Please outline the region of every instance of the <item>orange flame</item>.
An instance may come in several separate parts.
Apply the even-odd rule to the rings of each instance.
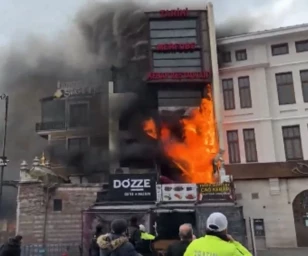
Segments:
[[[183,131],[183,138],[181,142],[175,139],[168,127],[163,124],[159,131],[154,120],[152,119],[148,120],[143,123],[143,129],[147,135],[155,139],[159,139],[162,143],[166,156],[171,159],[174,164],[180,169],[185,177],[186,182],[193,183],[214,183],[215,181],[213,173],[213,159],[219,150],[218,138],[217,134],[212,97],[211,86],[208,86],[208,93],[207,98],[203,98],[199,107],[192,110],[188,117],[183,117],[180,121]]]

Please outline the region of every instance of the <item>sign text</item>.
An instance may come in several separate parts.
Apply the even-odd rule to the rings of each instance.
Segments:
[[[201,79],[202,80],[206,80],[210,78],[210,72],[206,71],[202,71],[204,72],[150,72],[148,76],[148,80],[176,80],[187,79],[191,80],[195,79],[197,80]]]
[[[184,9],[182,9],[176,8],[178,9],[168,10],[160,10],[160,16],[165,18],[172,17],[187,17],[188,15],[188,8]]]
[[[187,50],[192,50],[196,49],[196,43],[186,43],[180,44],[174,43],[176,44],[170,43],[166,43],[168,44],[160,44],[156,45],[156,50],[159,51],[170,51]]]

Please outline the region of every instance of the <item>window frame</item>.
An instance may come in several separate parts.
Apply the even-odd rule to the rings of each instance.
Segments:
[[[58,198],[54,199],[53,200],[53,212],[62,212],[63,210],[63,200]],[[55,203],[58,202],[60,203],[60,207],[58,208],[62,208],[60,209],[54,209],[58,207],[55,207],[57,204]]]
[[[238,49],[240,50],[236,50],[235,53],[236,61],[244,61],[248,59],[247,53],[247,49]],[[243,59],[242,56],[245,56]]]
[[[308,40],[302,40],[300,41],[296,41],[295,44],[296,53],[307,52],[308,50]],[[307,45],[307,49],[303,50],[299,50],[299,45],[300,45],[303,44]]]
[[[239,164],[241,163],[241,159],[239,143],[239,134],[238,130],[228,130],[227,132],[226,130],[227,142],[228,146],[228,150],[229,164]],[[235,146],[234,146],[237,151],[235,154],[234,153],[236,159],[237,157],[239,158],[234,160],[233,160],[231,156],[231,151],[232,153],[231,146],[232,142]],[[230,140],[229,134],[231,133],[236,133],[237,140],[231,141]],[[236,153],[238,153],[238,156],[237,155],[236,157]]]
[[[241,109],[245,109],[252,108],[252,99],[251,94],[250,77],[248,76],[240,76],[242,77],[238,77],[238,86],[239,90],[240,104]],[[249,104],[247,105],[244,104],[245,101],[244,100],[242,96],[242,92],[246,90],[248,90],[249,95],[248,99]],[[248,79],[245,81],[248,81],[248,84],[241,84],[240,86],[240,81],[242,81],[242,79]]]
[[[224,105],[224,110],[234,110],[236,108],[235,99],[234,86],[234,82],[233,78],[226,78],[221,80],[222,86],[223,97]],[[230,108],[226,106],[226,100],[225,100],[227,97],[226,93],[228,92],[231,92],[232,96],[231,94],[232,103]],[[232,81],[232,89],[228,89],[230,88],[225,89],[224,84],[224,82],[229,82],[227,81]]]
[[[244,143],[245,153],[246,162],[249,163],[254,163],[258,162],[258,154],[257,149],[256,138],[255,129],[253,128],[245,128],[247,129],[243,129],[243,139]],[[246,133],[246,132],[250,132],[252,131],[253,133],[253,139],[247,138]],[[251,154],[251,157],[247,157],[249,156],[248,152],[249,147],[253,147],[254,148],[250,150],[253,152],[255,152],[255,155]],[[251,142],[252,144],[252,145],[250,144]],[[249,143],[250,145],[247,144]]]
[[[286,161],[294,161],[303,160],[303,151],[302,142],[300,125],[290,125],[286,126],[282,126],[281,132],[282,130],[282,136],[284,147]],[[292,154],[294,155],[294,147],[295,147],[293,143],[294,140],[299,140],[300,148],[300,157],[290,158],[289,159],[288,154],[289,156],[287,148],[286,143],[289,139],[292,143]],[[295,129],[293,128],[298,128],[298,132],[299,134],[300,135],[289,138],[287,138],[283,135],[286,134],[283,132],[287,129]]]
[[[299,72],[301,84],[302,90],[303,101],[306,103],[308,103],[308,69],[303,69],[305,70],[300,70]],[[301,75],[305,72],[307,72],[307,80],[303,80],[303,76]],[[307,87],[307,94],[305,97],[304,88],[305,87]],[[304,85],[305,84],[307,85]]]
[[[67,127],[70,129],[76,129],[84,127],[88,126],[87,125],[79,126],[71,126],[71,106],[78,105],[87,105],[87,112],[88,124],[90,121],[90,102],[88,101],[68,101],[67,108]]]
[[[87,139],[88,144],[87,142],[88,147],[90,147],[90,141],[91,137],[89,136],[69,136],[71,137],[67,137],[66,140],[66,148],[69,152],[70,151],[69,146],[69,140],[80,139]]]
[[[279,43],[281,44],[277,44],[271,45],[271,50],[272,56],[276,56],[289,54],[289,44],[287,43]],[[282,52],[276,53],[274,53],[275,49],[283,49],[283,47],[286,47],[286,52],[280,53]]]
[[[296,104],[295,90],[294,85],[293,72],[291,71],[287,71],[289,72],[285,72],[275,73],[276,87],[277,91],[278,101],[279,105],[285,105]],[[280,92],[279,88],[282,88],[284,86],[289,86],[292,85],[292,88],[293,98],[291,102],[282,101],[282,97],[280,97]],[[288,83],[278,84],[278,76],[282,76],[280,75],[291,75],[292,83],[293,84]]]
[[[225,63],[231,63],[232,61],[232,56],[231,51],[226,51],[222,52],[222,62]]]

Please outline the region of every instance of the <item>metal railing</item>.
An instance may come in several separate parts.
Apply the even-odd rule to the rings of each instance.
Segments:
[[[63,121],[59,122],[48,122],[36,123],[36,132],[44,131],[61,130],[73,129],[82,128],[86,128],[90,126],[89,122],[67,123],[69,122]]]
[[[21,256],[60,256],[64,255],[71,256],[80,256],[81,254],[81,248],[80,244],[72,243],[74,244],[49,244],[45,246],[45,248],[40,244],[23,245],[21,249]]]

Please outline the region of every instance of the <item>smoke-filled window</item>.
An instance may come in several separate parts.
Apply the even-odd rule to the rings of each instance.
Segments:
[[[56,126],[56,123],[64,123],[65,121],[65,101],[63,100],[45,100],[41,102],[42,112],[42,123],[46,124],[48,123],[52,124],[53,122]]]
[[[71,103],[69,106],[69,127],[71,128],[80,127],[84,127],[89,125],[89,104],[87,103]]]
[[[158,72],[199,72],[202,70],[201,59],[201,54],[199,50],[195,50],[197,51],[189,52],[177,52],[171,53],[157,52],[153,52],[153,71]]]
[[[187,19],[185,20],[168,20],[170,21],[162,20],[154,20],[150,21],[150,37],[151,45],[154,45],[168,43],[198,43],[197,32],[196,28],[197,26],[197,19]]]
[[[174,90],[176,89],[171,90],[165,89],[167,90],[159,90],[157,94],[158,98],[158,106],[161,107],[170,107],[174,106],[187,107],[198,106],[200,103],[202,97],[202,93],[201,90],[191,90],[191,88],[188,90]]]
[[[68,145],[68,150],[74,152],[82,152],[87,150],[89,146],[89,138],[87,137],[80,137],[78,138],[69,138],[67,143]]]

